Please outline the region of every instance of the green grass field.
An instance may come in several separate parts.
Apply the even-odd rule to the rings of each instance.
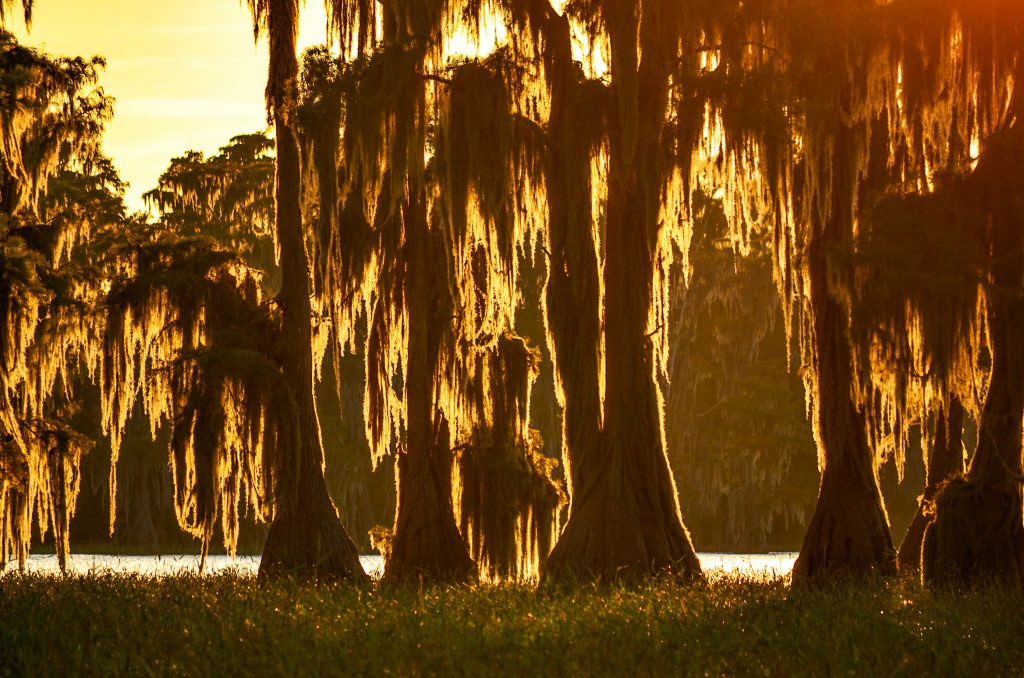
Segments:
[[[238,576],[148,578],[122,575],[59,578],[11,575],[0,577],[0,672],[7,675],[301,675],[690,675],[1021,675],[1024,671],[1024,594],[990,587],[963,594],[933,594],[908,581],[851,584],[820,591],[791,591],[783,580],[761,582],[722,577],[690,588],[666,580],[635,588],[538,590],[523,587],[360,589],[281,582],[266,586]]]

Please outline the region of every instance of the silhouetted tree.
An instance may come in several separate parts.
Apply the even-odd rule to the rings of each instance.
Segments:
[[[922,568],[925,581],[935,584],[956,584],[995,580],[1019,586],[1024,582],[1024,519],[1021,507],[1022,452],[1020,431],[1024,414],[1024,363],[1018,350],[1024,335],[1024,304],[1019,300],[1024,277],[1024,223],[1021,210],[1024,138],[1022,95],[1015,90],[994,133],[982,137],[980,157],[973,169],[937,192],[937,200],[949,199],[947,219],[967,225],[983,244],[985,318],[991,363],[988,389],[978,421],[978,443],[966,474],[947,480],[934,497],[934,521],[927,527],[922,548]],[[1010,77],[1019,84],[1024,60],[1015,37],[1011,49],[1018,53]]]
[[[75,209],[75,197],[66,191],[70,183],[50,182],[63,172],[108,178],[109,165],[99,153],[99,141],[112,104],[95,86],[102,59],[54,58],[18,44],[10,34],[0,31],[0,135],[0,327],[0,506],[0,568],[15,554],[23,568],[29,549],[33,519],[37,514],[40,534],[53,529],[60,566],[65,567],[69,548],[68,528],[78,495],[80,458],[93,444],[66,424],[75,402],[69,387],[82,364],[96,365],[95,336],[87,311],[96,288],[72,253],[102,217]],[[32,5],[25,3],[26,17]]]
[[[323,449],[313,390],[314,378],[311,291],[301,211],[301,168],[296,126],[299,68],[296,47],[299,12],[298,0],[249,0],[256,35],[265,32],[269,42],[269,62],[266,95],[268,115],[274,123],[276,149],[275,232],[283,285],[275,300],[281,310],[282,371],[295,399],[298,435],[287,462],[281,466],[285,475],[277,487],[276,508],[260,567],[261,574],[291,573],[306,576],[361,580],[365,578],[356,549],[344,529],[328,493],[323,468]]]
[[[299,439],[296,398],[282,371],[277,345],[280,317],[261,298],[258,275],[250,272],[235,254],[202,237],[140,236],[118,249],[119,270],[104,301],[107,316],[103,344],[102,394],[104,428],[112,440],[111,515],[117,494],[116,471],[123,432],[139,395],[154,432],[165,422],[170,425],[169,458],[174,488],[174,504],[179,525],[202,543],[203,564],[219,521],[227,550],[233,554],[237,540],[240,509],[250,506],[258,519],[272,518],[282,486],[289,481],[286,451],[295,448]]]
[[[162,229],[180,236],[203,235],[214,239],[223,246],[238,253],[249,266],[264,271],[266,289],[275,290],[281,286],[274,248],[274,141],[261,132],[233,137],[228,145],[221,147],[216,155],[208,157],[197,151],[189,151],[184,156],[173,159],[158,181],[158,186],[143,195],[146,202],[159,211]]]
[[[747,25],[744,42],[758,46],[740,52],[750,74],[763,65],[778,85],[769,101],[787,100],[782,134],[747,117],[748,135],[732,139],[730,166],[758,166],[757,180],[766,186],[765,200],[754,203],[758,212],[774,212],[777,274],[788,318],[796,319],[822,472],[819,500],[794,571],[795,581],[895,569],[895,554],[877,481],[876,464],[893,449],[900,457],[908,424],[952,394],[969,403],[984,332],[993,361],[991,383],[981,411],[982,440],[1001,441],[998,454],[979,444],[975,463],[989,488],[1008,487],[999,474],[1019,467],[1020,437],[1012,419],[1020,416],[1011,383],[1012,361],[1013,304],[994,301],[992,291],[1017,285],[1014,264],[1018,243],[1006,205],[1017,167],[1010,159],[1019,95],[1013,86],[1019,75],[1020,4],[1012,1],[923,3],[917,1],[824,3],[806,1],[763,4],[761,19]],[[924,220],[933,218],[961,258],[948,269],[961,278],[945,286],[955,295],[943,301],[891,291],[888,303],[879,304],[870,263],[866,263],[873,222],[880,224],[893,209],[909,234],[925,234]],[[989,511],[972,511],[982,523],[999,513],[1004,554],[1012,551],[1020,521],[1010,494],[980,492]],[[891,253],[913,262],[916,246],[929,241],[908,237]],[[949,180],[935,170],[960,175],[969,169],[972,144],[982,157],[969,177]],[[987,234],[980,240],[964,237],[972,223]],[[905,196],[907,201],[881,200],[887,192]],[[934,275],[935,260],[922,267]]]
[[[474,410],[466,406],[474,397],[510,403],[521,390],[521,376],[475,367],[490,364],[514,322],[517,301],[518,256],[537,214],[532,207],[541,172],[537,149],[543,138],[535,123],[526,117],[521,67],[502,49],[483,59],[444,64],[455,25],[473,25],[481,8],[474,5],[466,12],[441,1],[425,13],[405,2],[386,8],[380,33],[356,36],[362,10],[357,4],[335,7],[343,46],[378,49],[338,68],[340,105],[321,101],[309,155],[316,163],[325,305],[331,312],[336,343],[349,347],[360,312],[367,314],[367,432],[375,458],[397,451],[398,506],[385,577],[396,580],[422,577],[438,580],[466,579],[476,571],[456,522],[452,498],[465,495],[452,485],[452,448],[482,450],[478,442],[495,428],[490,405]],[[521,468],[543,486],[551,466],[530,464],[524,437],[517,446]],[[524,511],[523,507],[491,505],[496,496],[474,504],[472,511]],[[534,561],[540,559],[539,548],[521,541],[518,547]],[[329,72],[322,61],[310,64],[320,73]],[[492,542],[508,543],[508,536],[491,535]]]

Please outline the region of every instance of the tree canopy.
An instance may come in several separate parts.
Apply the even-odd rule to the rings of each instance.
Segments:
[[[373,466],[392,456],[397,470],[395,523],[387,536],[385,580],[461,581],[500,577],[611,581],[665,574],[700,580],[701,565],[683,519],[669,454],[695,441],[696,418],[716,404],[679,395],[756,389],[754,382],[704,391],[696,353],[678,342],[701,327],[696,314],[717,303],[716,332],[742,317],[753,334],[732,333],[715,369],[753,362],[780,313],[787,365],[801,377],[822,480],[793,576],[798,583],[895,570],[898,563],[877,469],[890,458],[901,472],[915,428],[944,472],[928,476],[920,540],[921,565],[927,580],[1024,579],[1021,430],[1024,425],[1024,222],[1021,204],[1024,4],[1019,0],[769,0],[683,3],[673,0],[494,0],[333,0],[327,3],[332,44],[297,55],[298,0],[250,0],[253,32],[270,40],[266,108],[275,136],[238,136],[217,155],[177,157],[147,199],[163,213],[158,224],[132,222],[117,202],[121,186],[97,146],[111,104],[95,86],[100,60],[52,59],[4,38],[0,67],[2,150],[0,209],[4,221],[3,338],[4,514],[24,518],[34,500],[8,478],[43,478],[25,428],[62,406],[51,397],[71,362],[102,367],[104,423],[115,448],[138,395],[153,422],[169,421],[179,523],[209,546],[218,519],[232,548],[242,504],[272,523],[261,572],[359,580],[362,570],[327,489],[315,387],[330,354],[339,390],[342,358],[353,353],[364,360],[363,423]],[[100,288],[60,265],[93,229],[92,208],[102,223],[132,223]],[[560,416],[561,470],[531,423],[531,393],[544,359],[550,360]],[[779,307],[766,292],[728,288],[727,265],[770,269]],[[40,445],[75,461],[87,445],[54,424],[35,424]],[[951,461],[959,451],[961,409],[978,427],[978,444],[968,467]],[[774,438],[744,442],[728,463],[757,464],[762,446],[786,444]],[[46,470],[64,494],[39,506],[73,506],[74,482]],[[26,550],[25,527],[5,531],[4,544]],[[528,341],[527,312],[543,317],[544,335]],[[712,283],[698,268],[718,255],[724,263]],[[103,302],[104,322],[87,324],[81,310]],[[107,190],[105,208],[87,190],[92,179]],[[30,352],[61,356],[30,370]],[[542,290],[527,293],[537,270]]]

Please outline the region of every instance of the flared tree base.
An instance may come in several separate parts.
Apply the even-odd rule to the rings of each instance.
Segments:
[[[477,578],[477,567],[469,556],[466,544],[455,525],[453,515],[446,520],[443,516],[416,514],[396,527],[383,578],[384,583],[398,583],[417,582],[447,584],[474,583]]]
[[[396,539],[392,542],[390,555],[386,564],[383,582],[388,583],[400,583],[417,582],[441,584],[457,584],[472,583],[477,580],[477,567],[470,558],[464,541],[452,522],[451,526],[452,534],[438,524],[430,525],[428,520],[416,525],[410,526],[400,533],[396,530]]]
[[[923,500],[914,515],[898,551],[898,566],[901,571],[914,572],[919,572],[922,566],[921,564],[922,548],[926,529],[930,521],[930,517],[926,512],[925,507],[927,500]]]
[[[1024,520],[1022,516],[1020,492],[1011,486],[992,486],[960,477],[945,484],[936,498],[934,519],[926,529],[922,554],[922,573],[926,584],[939,587],[966,586],[982,583],[996,582],[1018,587],[1024,586]]]
[[[329,497],[325,491],[307,494],[294,510],[280,510],[271,525],[264,548],[259,569],[259,578],[293,577],[308,581],[350,581],[356,583],[366,583],[370,580],[361,565],[356,547],[347,534]]]
[[[894,574],[897,569],[897,555],[892,542],[887,520],[878,490],[857,481],[859,477],[855,475],[830,474],[827,468],[815,512],[793,569],[793,581],[795,585],[818,583],[839,578]]]
[[[927,477],[924,495],[920,499],[918,507],[899,548],[898,563],[901,570],[909,572],[921,572],[921,560],[923,543],[926,529],[932,518],[931,507],[940,486],[948,480],[963,473],[966,456],[962,441],[964,408],[955,394],[950,393],[946,400],[946,405],[939,410],[935,427],[935,436],[927,464]]]
[[[477,567],[470,557],[467,545],[457,528],[450,496],[450,488],[436,472],[434,466],[425,459],[416,460],[409,455],[401,455],[398,460],[399,503],[397,517],[383,578],[386,583],[424,582],[449,584],[474,582],[477,578]]]
[[[658,575],[677,576],[688,581],[702,580],[701,566],[689,537],[677,514],[673,501],[663,493],[671,489],[669,477],[664,480],[666,487],[655,490],[639,486],[628,486],[620,474],[604,474],[605,480],[574,497],[574,504],[569,519],[542,572],[542,583],[593,582],[610,583],[639,580]]]

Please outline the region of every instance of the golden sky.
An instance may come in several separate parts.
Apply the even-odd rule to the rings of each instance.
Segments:
[[[174,0],[168,3],[145,0],[36,0],[31,33],[27,33],[20,20],[12,21],[10,27],[22,42],[55,55],[104,56],[108,63],[101,80],[105,92],[116,98],[115,115],[105,137],[105,151],[113,158],[124,179],[130,182],[127,201],[132,209],[142,209],[141,193],[151,189],[171,158],[191,149],[212,153],[234,136],[267,128],[263,97],[266,63],[266,42],[254,43],[248,10],[240,0]],[[300,41],[303,46],[324,42],[326,20],[320,0],[311,0],[304,5]]]

